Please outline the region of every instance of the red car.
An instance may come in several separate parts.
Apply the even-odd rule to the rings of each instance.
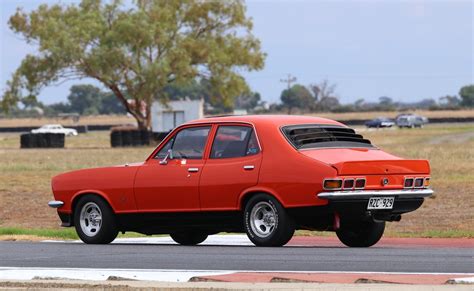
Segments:
[[[402,214],[416,210],[433,191],[429,188],[430,168],[427,160],[406,160],[384,152],[350,128],[338,122],[322,118],[293,116],[233,116],[202,119],[187,123],[173,130],[143,163],[73,171],[52,178],[52,187],[55,199],[48,204],[57,210],[63,226],[75,226],[78,235],[85,243],[104,244],[112,242],[119,232],[133,231],[149,235],[168,234],[177,242],[184,245],[194,245],[203,242],[209,235],[221,232],[246,232],[250,240],[257,246],[283,246],[291,239],[296,229],[335,231],[342,243],[352,247],[367,247],[373,245],[382,237],[386,221],[399,221]]]

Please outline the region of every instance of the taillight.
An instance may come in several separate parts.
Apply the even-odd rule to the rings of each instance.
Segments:
[[[416,177],[414,178],[405,178],[404,183],[404,188],[428,188],[430,184],[430,177]]]
[[[411,188],[413,187],[414,179],[412,178],[405,178],[404,187],[407,188]]]
[[[323,183],[323,186],[325,190],[343,190],[364,189],[366,184],[366,179],[364,178],[336,178],[332,179],[325,179]]]
[[[349,179],[345,179],[343,185],[343,189],[352,189],[354,186],[354,179],[350,178]]]
[[[424,178],[416,178],[414,183],[414,187],[417,188],[422,188],[424,183]]]
[[[356,178],[355,185],[355,189],[361,189],[365,188],[366,180],[363,178],[358,178],[357,180]]]
[[[338,190],[342,188],[342,179],[325,179],[323,185],[324,189],[329,190]]]
[[[428,188],[430,185],[430,179],[428,176],[426,179],[425,177],[424,183],[424,187]]]

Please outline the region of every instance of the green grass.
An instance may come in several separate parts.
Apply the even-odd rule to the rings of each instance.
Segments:
[[[79,239],[78,235],[73,227],[69,228],[55,229],[36,229],[13,227],[0,227],[0,236],[15,235],[24,235],[40,237],[53,239],[74,240]],[[141,234],[133,232],[128,232],[124,234],[119,233],[119,238],[134,237],[145,237],[146,235]]]
[[[78,239],[77,235],[74,228],[54,229],[32,229],[13,227],[0,227],[0,236],[9,235],[28,235],[40,237],[69,240],[70,239]]]

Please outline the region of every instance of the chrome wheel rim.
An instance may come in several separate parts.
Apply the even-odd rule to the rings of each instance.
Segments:
[[[90,237],[93,237],[97,235],[101,228],[102,222],[102,215],[101,211],[99,207],[96,203],[92,202],[88,202],[82,207],[80,215],[80,227],[84,234]]]
[[[261,201],[254,206],[251,211],[250,216],[250,225],[252,230],[258,237],[263,238],[270,236],[273,232],[277,224],[277,216],[275,208],[269,202]]]

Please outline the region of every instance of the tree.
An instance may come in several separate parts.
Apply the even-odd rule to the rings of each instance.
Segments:
[[[207,94],[203,85],[197,80],[194,79],[189,82],[185,84],[171,84],[165,87],[164,92],[169,100],[178,100],[186,98],[193,100],[200,99],[204,99]]]
[[[447,96],[440,97],[439,100],[440,105],[445,108],[449,108],[453,109],[459,107],[461,101],[459,98],[459,97],[451,95],[445,95]]]
[[[333,110],[340,105],[338,98],[335,94],[335,90],[336,86],[335,84],[330,84],[328,80],[326,79],[321,82],[316,84],[310,84],[310,88],[313,93],[315,102],[315,109],[323,111],[329,111]]]
[[[70,93],[67,97],[70,105],[70,111],[78,113],[88,115],[94,114],[98,114],[100,110],[102,98],[102,92],[99,88],[92,85],[73,85],[70,89]]]
[[[313,93],[316,102],[318,102],[326,98],[331,97],[338,98],[336,97],[335,96],[335,91],[336,85],[334,84],[330,84],[328,80],[326,79],[324,80],[318,84],[312,84],[311,83],[310,88]]]
[[[71,113],[71,108],[70,104],[61,102],[57,103],[55,103],[48,106],[46,107],[50,109],[51,113],[51,114],[60,113]]]
[[[468,85],[461,88],[459,94],[462,100],[461,103],[462,106],[470,107],[474,107],[474,85]]]
[[[393,106],[394,103],[393,102],[392,98],[386,96],[382,96],[380,97],[379,98],[379,104],[383,107],[388,107],[386,108]]]
[[[106,93],[102,92],[102,96],[99,109],[99,113],[102,114],[125,114],[126,110],[123,105],[112,92]]]
[[[291,88],[283,90],[281,94],[281,100],[284,106],[288,107],[288,113],[292,113],[291,112],[293,108],[307,109],[311,109],[314,104],[314,98],[306,87],[298,84],[294,84]]]
[[[354,103],[354,107],[357,109],[363,109],[365,102],[366,101],[362,98],[357,99]]]
[[[261,97],[259,93],[257,92],[248,92],[248,93],[238,96],[235,101],[235,108],[250,110],[254,109],[255,107],[259,105],[261,101]]]
[[[136,0],[130,5],[125,5],[119,0],[108,1],[104,4],[99,0],[82,0],[79,5],[40,5],[37,10],[27,13],[20,9],[9,20],[10,29],[23,36],[27,42],[38,44],[39,54],[27,56],[8,82],[2,100],[3,108],[9,108],[28,96],[36,96],[42,87],[64,80],[79,78],[93,78],[112,91],[129,113],[135,117],[140,128],[149,128],[151,121],[151,105],[156,99],[166,104],[167,98],[164,89],[168,84],[185,83],[200,77],[208,79],[215,93],[213,98],[220,98],[223,103],[232,103],[231,99],[247,89],[247,85],[238,72],[245,70],[251,71],[263,68],[265,55],[260,51],[260,42],[251,33],[252,21],[245,16],[245,6],[240,0],[218,1],[200,1]],[[133,104],[145,104],[145,112]]]

